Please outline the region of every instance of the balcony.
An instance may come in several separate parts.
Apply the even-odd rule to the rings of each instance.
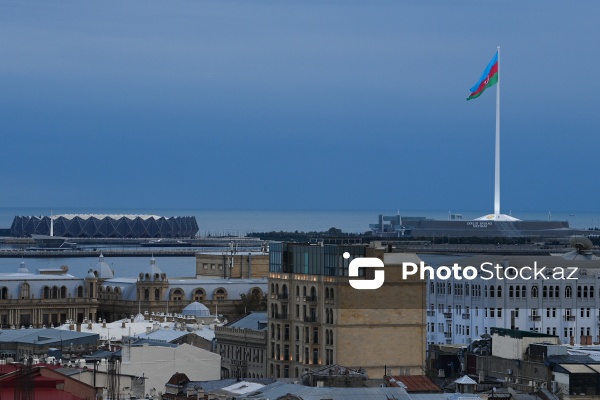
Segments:
[[[305,300],[306,302],[315,303],[317,302],[317,296],[305,296]]]
[[[447,338],[451,338],[452,336],[452,332],[444,332],[444,336]]]
[[[307,322],[312,323],[316,322],[316,316],[305,316],[304,318],[304,322]]]
[[[431,310],[427,311],[427,316],[435,316],[435,312],[434,310]]]
[[[575,321],[576,317],[573,315],[566,315],[562,318],[564,318],[564,321]]]
[[[470,313],[464,313],[463,315],[462,313],[462,318],[465,319],[470,319]]]
[[[281,319],[283,320],[288,319],[288,314],[286,313],[277,313],[276,315],[275,313],[275,318],[273,319]]]
[[[532,321],[541,321],[541,316],[539,315],[530,315],[529,318]]]
[[[283,301],[287,301],[288,299],[288,293],[278,293],[276,296],[277,299]]]
[[[444,318],[447,319],[452,319],[452,313],[450,312],[444,312],[443,315],[444,313]]]

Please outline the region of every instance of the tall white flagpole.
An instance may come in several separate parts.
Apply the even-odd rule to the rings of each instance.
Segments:
[[[498,60],[498,73],[496,93],[496,131],[495,154],[495,180],[494,203],[494,215],[497,220],[500,216],[500,46],[497,46]]]

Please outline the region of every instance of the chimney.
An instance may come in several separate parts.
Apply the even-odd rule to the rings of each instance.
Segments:
[[[92,330],[92,324],[90,321],[88,324],[88,330]]]
[[[106,319],[105,318],[102,322],[102,327],[105,328],[107,327],[106,323]]]
[[[69,324],[69,330],[72,331],[73,331],[75,327],[74,328],[74,324],[70,323],[72,324]]]
[[[76,326],[77,332],[81,332],[81,323],[77,323]]]
[[[146,328],[146,333],[149,334],[152,332],[152,327],[148,326]]]
[[[125,329],[126,327],[126,323],[124,319],[122,322],[122,328]]]

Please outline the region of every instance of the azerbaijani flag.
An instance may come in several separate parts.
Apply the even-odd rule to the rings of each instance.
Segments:
[[[498,82],[498,52],[496,52],[494,56],[487,66],[480,78],[478,82],[470,89],[471,93],[467,100],[475,99],[481,95],[487,88],[492,86]]]

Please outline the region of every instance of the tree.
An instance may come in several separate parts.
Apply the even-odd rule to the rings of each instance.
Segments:
[[[235,306],[237,314],[242,314],[246,312],[253,311],[267,311],[267,295],[265,294],[261,296],[259,293],[250,293],[249,295],[242,293],[240,296],[241,302]]]

